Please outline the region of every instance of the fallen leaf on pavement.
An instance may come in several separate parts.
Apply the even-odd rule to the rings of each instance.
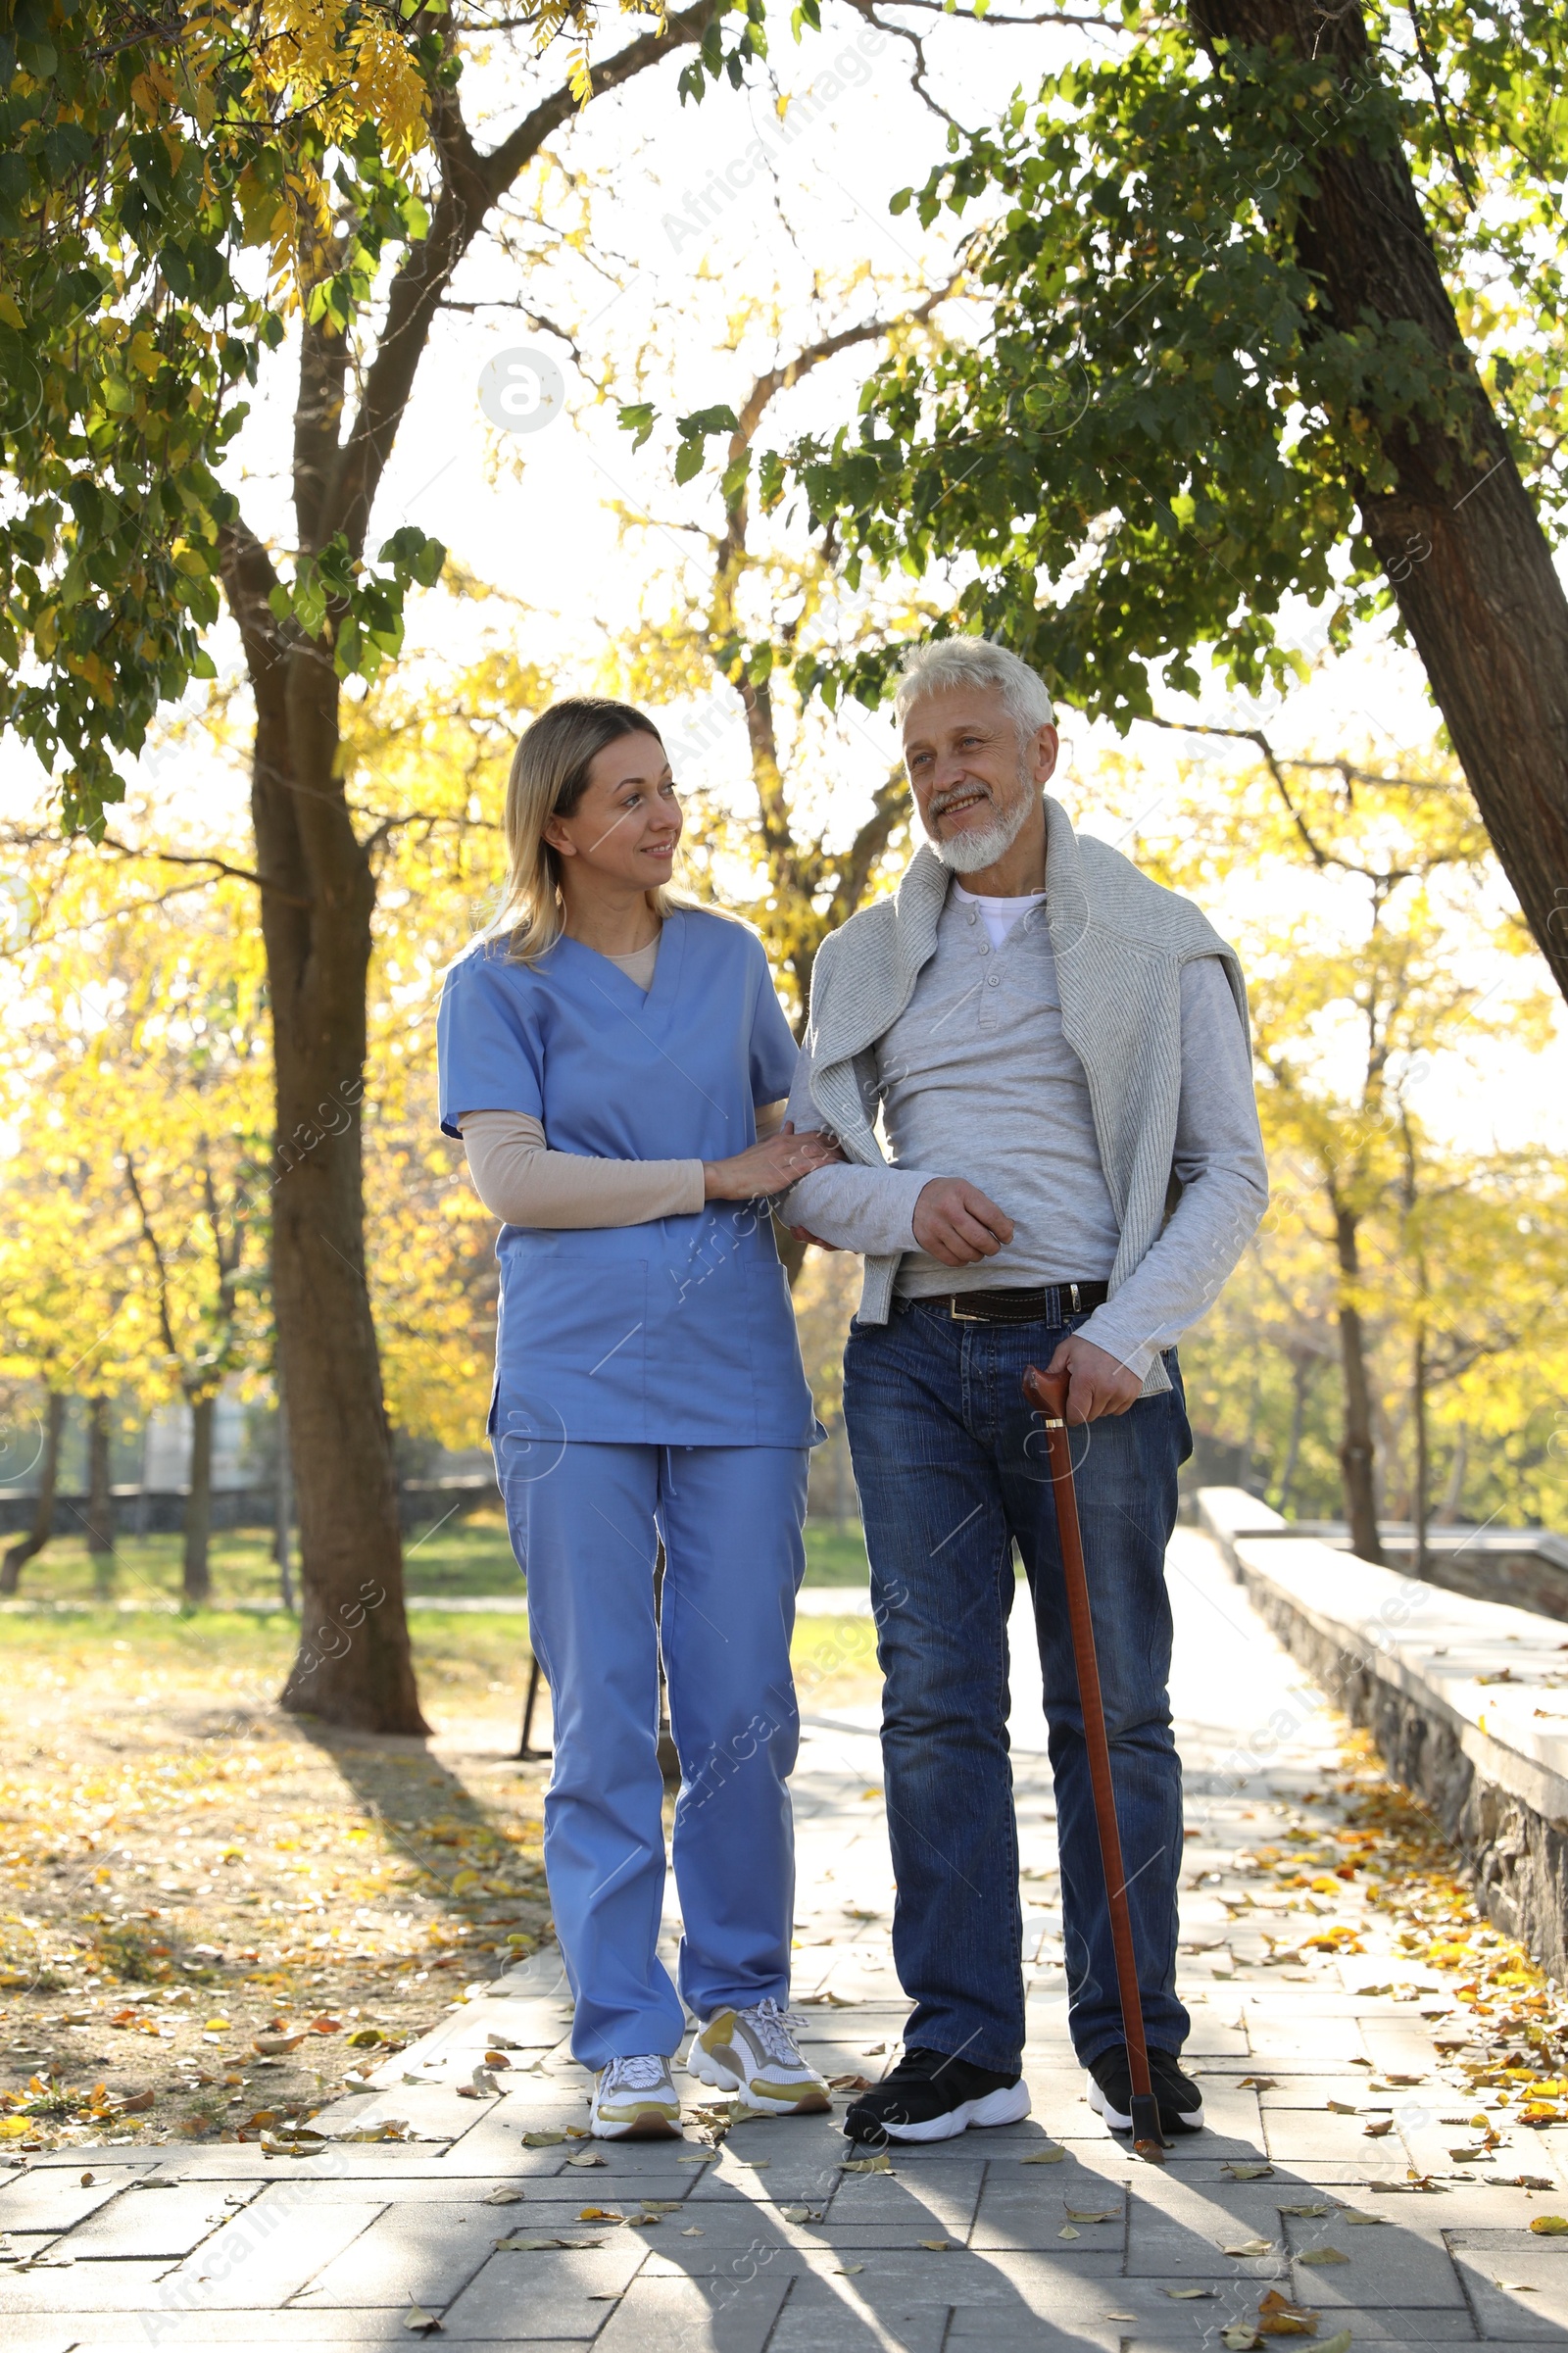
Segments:
[[[259,2054],[267,2056],[278,2055],[294,2051],[305,2039],[304,2030],[294,2034],[260,2033],[254,2038],[253,2047]]]
[[[1353,2115],[1359,2112],[1355,2104],[1329,2099],[1326,2103],[1326,2108],[1331,2112],[1344,2115]]]
[[[1364,2136],[1379,2137],[1388,2135],[1393,2130],[1393,2117],[1370,2120],[1363,2128]]]
[[[403,2319],[403,2328],[411,2333],[430,2334],[442,2331],[442,2322],[438,2317],[416,2304],[412,2304]]]
[[[571,2166],[580,2168],[604,2167],[609,2162],[603,2155],[595,2151],[575,2151],[567,2158],[566,2163]]]
[[[1058,2237],[1067,2240],[1075,2240],[1081,2236],[1081,2232],[1069,2223],[1063,2226],[1058,2232]]]
[[[929,2251],[947,2251],[954,2243],[945,2238],[938,2238],[919,2242],[923,2248]]]
[[[1194,2300],[1210,2299],[1216,2296],[1217,2290],[1206,2287],[1165,2287],[1162,2292],[1173,2300]]]
[[[852,2158],[839,2161],[839,2170],[850,2173],[864,2174],[892,2172],[891,2161],[886,2152],[880,2151],[866,2158]]]
[[[1228,2257],[1251,2259],[1270,2255],[1275,2251],[1273,2241],[1262,2237],[1254,2237],[1249,2240],[1220,2248],[1221,2252]]]
[[[1040,2149],[1027,2154],[1019,2161],[1024,2164],[1054,2163],[1062,2161],[1066,2155],[1065,2148],[1055,2144],[1048,2144]]]
[[[1251,2353],[1263,2342],[1255,2327],[1250,2323],[1241,2323],[1222,2331],[1221,2341],[1229,2353]]]
[[[547,2131],[523,2132],[521,2137],[524,2147],[540,2147],[558,2145],[564,2142],[566,2136],[563,2132]]]
[[[1353,2227],[1381,2227],[1388,2223],[1389,2218],[1342,2206],[1338,2211],[1339,2219],[1345,2223]]]
[[[341,2032],[343,2023],[341,2019],[323,2014],[312,2020],[307,2031],[321,2035],[328,2035]]]
[[[1297,2304],[1278,2290],[1271,2290],[1260,2300],[1256,2325],[1263,2335],[1316,2335],[1320,2316],[1315,2310]]]
[[[1249,2181],[1272,2177],[1274,2170],[1273,2166],[1265,2162],[1228,2161],[1220,2169],[1238,2181]]]
[[[1325,2203],[1299,2203],[1287,2205],[1281,2203],[1276,2210],[1283,2214],[1295,2217],[1316,2219],[1325,2217],[1330,2210]]]
[[[1341,2251],[1330,2246],[1305,2251],[1295,2259],[1299,2265],[1321,2267],[1348,2263],[1350,2259]]]
[[[1542,2215],[1534,2218],[1529,2226],[1533,2233],[1540,2235],[1559,2235],[1568,2234],[1568,2218],[1555,2215]]]
[[[1250,2075],[1239,2080],[1239,2087],[1249,2087],[1260,2090],[1277,2087],[1278,2080],[1268,2076],[1257,2076]]]
[[[850,2074],[836,2075],[827,2079],[830,2088],[843,2091],[862,2091],[871,2088],[869,2081],[862,2074]]]
[[[1352,2343],[1352,2332],[1348,2328],[1337,2331],[1330,2337],[1321,2341],[1317,2349],[1317,2353],[1348,2353]]]
[[[481,2202],[496,2206],[524,2201],[525,2191],[513,2187],[499,2186],[485,2196]]]
[[[854,2276],[862,2272],[865,2268],[863,2264],[858,2263],[853,2263],[834,2267],[838,2276]]]

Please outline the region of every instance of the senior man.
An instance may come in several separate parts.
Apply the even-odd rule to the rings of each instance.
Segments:
[[[1049,695],[1021,660],[980,639],[930,643],[907,662],[896,696],[907,770],[925,836],[894,896],[859,912],[821,947],[790,1115],[798,1128],[832,1129],[848,1161],[805,1177],[779,1208],[800,1233],[865,1255],[863,1294],[845,1356],[845,1412],[863,1516],[885,1686],[882,1744],[897,1895],[893,1936],[900,1980],[913,2003],[899,2066],[847,2112],[856,2140],[933,2140],[1028,2113],[1017,1842],[1005,1724],[1014,1544],[1032,1591],[1055,1795],[1070,2030],[1092,2104],[1112,2131],[1131,2131],[1130,2082],[1043,1437],[1020,1393],[1030,1361],[1069,1375],[1067,1406],[1154,2091],[1168,2132],[1201,2127],[1201,2094],[1178,2065],[1190,2021],[1174,1990],[1182,1788],[1166,1691],[1172,1632],[1163,1556],[1175,1521],[1178,1466],[1192,1450],[1174,1344],[1216,1297],[1267,1201],[1240,966],[1199,908],[1074,826],[1047,794],[1059,748]]]

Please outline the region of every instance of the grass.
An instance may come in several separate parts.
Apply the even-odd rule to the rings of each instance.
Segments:
[[[525,1590],[514,1559],[502,1513],[497,1508],[413,1530],[404,1551],[407,1589],[412,1595],[449,1598],[520,1597]],[[109,1601],[168,1607],[179,1602],[181,1539],[177,1536],[126,1536],[118,1541]],[[278,1579],[268,1531],[218,1532],[211,1541],[211,1570],[215,1611],[221,1615],[224,1604],[277,1600]],[[57,1539],[24,1570],[20,1599],[36,1604],[103,1602],[83,1540],[76,1537]],[[869,1573],[858,1524],[812,1521],[807,1529],[808,1586],[864,1587]]]

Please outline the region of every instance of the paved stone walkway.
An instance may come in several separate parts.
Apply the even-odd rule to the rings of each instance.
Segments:
[[[1211,2128],[1172,2150],[1164,2170],[1135,2163],[1094,2119],[1065,2034],[1051,1788],[1039,1708],[1019,1703],[1014,1729],[1029,1952],[1031,2119],[1016,2128],[896,2152],[889,2172],[849,2173],[835,2119],[745,2123],[715,2152],[692,2134],[684,2144],[590,2145],[582,2076],[566,2056],[559,1976],[547,1955],[460,2009],[354,2098],[317,2121],[335,2139],[311,2157],[270,2156],[254,2145],[52,2155],[0,2181],[0,2342],[11,2353],[74,2347],[391,2347],[416,2342],[428,2318],[454,2345],[569,2347],[602,2353],[987,2353],[1217,2347],[1249,2343],[1265,2299],[1288,2298],[1317,2316],[1306,2325],[1321,2349],[1568,2342],[1568,2241],[1532,2234],[1532,2219],[1568,2210],[1558,2133],[1522,2131],[1462,2164],[1452,2149],[1471,2140],[1476,2095],[1459,2090],[1455,2047],[1465,2029],[1444,1980],[1395,1957],[1393,1925],[1334,1876],[1324,1851],[1317,1888],[1277,1884],[1251,1854],[1338,1817],[1335,1724],[1198,1536],[1172,1548],[1179,1627],[1176,1698],[1188,1778],[1182,1984]],[[807,2041],[828,2074],[873,2076],[892,2064],[906,2008],[889,1964],[891,1883],[870,1712],[823,1713],[804,1694],[807,1736],[796,1788],[802,1853],[796,1993]],[[499,2093],[462,2096],[486,2049],[504,2045]],[[1360,1932],[1355,1957],[1300,1949],[1337,1923]],[[1501,2182],[1522,2174],[1564,2186],[1531,2190]]]

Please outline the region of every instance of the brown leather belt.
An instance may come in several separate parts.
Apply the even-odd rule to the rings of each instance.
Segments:
[[[1061,1282],[1032,1289],[999,1288],[934,1296],[920,1300],[922,1305],[947,1308],[954,1321],[984,1324],[1063,1323],[1068,1317],[1097,1308],[1109,1298],[1109,1287],[1104,1281]]]

